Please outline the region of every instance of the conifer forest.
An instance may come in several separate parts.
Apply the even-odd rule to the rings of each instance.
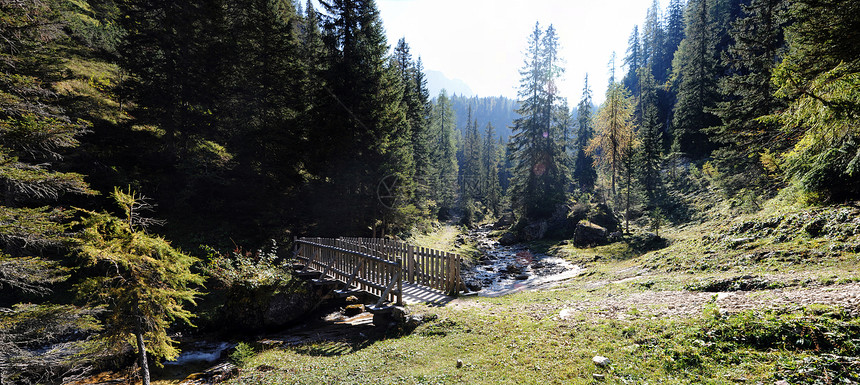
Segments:
[[[191,383],[435,383],[653,383],[860,384],[860,0],[654,0],[639,25],[631,25],[626,51],[605,58],[608,85],[565,68],[579,58],[563,54],[559,26],[535,20],[531,32],[514,43],[523,47],[515,97],[430,94],[421,53],[409,47],[409,36],[389,41],[376,0],[0,0],[0,384]],[[350,338],[268,346],[254,340],[320,319],[320,309],[344,311],[292,271],[298,237],[384,238],[461,254],[463,294],[448,306],[408,305],[406,326]],[[196,341],[215,337],[231,344],[221,358],[233,368],[224,378],[166,382],[166,368]],[[487,266],[503,251],[518,257],[493,272],[525,281],[554,257],[581,271],[565,280],[500,296],[485,296]],[[770,301],[732,308],[725,298],[755,291],[804,294],[780,308]],[[674,314],[679,305],[637,305],[617,299],[653,295],[699,305],[691,314]],[[555,85],[571,77],[585,80],[582,89],[568,96]],[[625,316],[604,316],[608,300]],[[830,290],[838,301],[807,293]],[[480,353],[468,344],[490,346]]]

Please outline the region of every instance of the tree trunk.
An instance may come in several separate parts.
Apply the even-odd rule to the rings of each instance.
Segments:
[[[141,370],[141,377],[143,385],[150,385],[150,375],[147,360],[144,340],[142,326],[138,317],[136,330],[137,328],[136,336],[138,348],[139,356],[139,363]]]

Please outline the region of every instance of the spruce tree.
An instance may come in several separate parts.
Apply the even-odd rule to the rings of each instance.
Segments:
[[[594,159],[585,150],[593,136],[592,119],[593,121],[592,108],[592,95],[588,83],[588,77],[586,74],[582,97],[577,107],[577,124],[578,130],[576,138],[575,149],[576,154],[575,159],[573,176],[580,191],[589,192],[593,190],[596,182],[597,176],[594,166]]]
[[[451,101],[448,97],[446,91],[443,89],[433,103],[431,118],[431,127],[432,153],[431,158],[435,172],[429,184],[433,187],[434,196],[440,207],[440,214],[445,214],[447,210],[453,208],[458,189],[457,184],[458,166],[456,150],[457,145],[455,127],[456,117],[452,107]]]
[[[640,144],[636,155],[637,175],[640,184],[645,192],[646,204],[646,209],[652,211],[656,209],[660,202],[660,195],[662,188],[661,172],[662,158],[662,125],[658,115],[657,84],[651,72],[646,66],[640,69],[642,92],[640,97],[643,110],[643,120],[637,133]]]
[[[693,160],[708,157],[713,147],[704,130],[719,123],[718,118],[709,111],[717,101],[717,69],[715,63],[717,59],[715,26],[710,11],[711,0],[692,0],[688,3],[685,15],[685,36],[678,48],[673,64],[673,69],[680,80],[672,126],[672,134],[675,142],[682,153]]]
[[[783,131],[794,138],[793,146],[776,165],[783,169],[788,180],[796,182],[819,201],[841,201],[860,197],[860,135],[857,123],[860,118],[860,48],[857,42],[860,25],[860,0],[827,0],[821,1],[799,0],[791,4],[790,17],[793,22],[787,31],[788,53],[774,72],[777,94],[787,102],[787,108],[777,114]]]
[[[774,89],[771,80],[778,59],[784,55],[784,25],[786,21],[787,4],[785,0],[754,0],[745,8],[746,16],[733,22],[730,34],[735,43],[723,54],[724,65],[730,70],[730,75],[721,79],[719,83],[719,90],[725,101],[718,103],[717,113],[723,124],[713,129],[713,138],[721,146],[715,153],[718,168],[724,175],[720,185],[726,187],[731,195],[744,190],[750,193],[773,184],[767,178],[768,172],[760,161],[760,154],[765,152],[778,153],[784,149],[783,136],[775,122],[758,119],[784,109],[784,103],[774,96]]]
[[[552,214],[558,204],[564,202],[566,181],[565,155],[562,151],[562,129],[553,121],[552,115],[561,99],[556,95],[555,82],[562,71],[558,54],[558,38],[552,25],[544,32],[536,22],[535,28],[529,38],[525,64],[520,72],[521,76],[519,93],[520,107],[517,111],[521,117],[514,122],[514,134],[509,145],[515,168],[513,189],[510,195],[514,206],[522,216],[529,219],[546,218]]]
[[[331,185],[324,189],[333,195],[319,209],[322,216],[333,221],[337,217],[344,232],[352,234],[368,234],[368,227],[375,233],[403,220],[404,211],[412,196],[411,180],[414,170],[410,141],[412,136],[405,111],[402,105],[402,86],[394,64],[390,60],[382,22],[374,1],[344,0],[321,1],[326,14],[323,24],[328,63],[324,77],[332,95],[325,108],[330,114],[324,131],[335,139],[331,147],[325,149],[329,160],[326,175],[330,177]],[[382,194],[395,198],[388,204],[382,202],[377,192],[381,185],[400,187]],[[344,203],[336,207],[329,203],[335,201]]]

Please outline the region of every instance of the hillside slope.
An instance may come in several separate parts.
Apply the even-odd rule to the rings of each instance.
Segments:
[[[425,384],[533,384],[650,383],[679,384],[702,383],[817,384],[858,383],[860,317],[860,208],[856,205],[780,210],[668,230],[669,247],[646,252],[633,236],[628,241],[582,250],[565,243],[532,245],[534,250],[556,254],[585,267],[584,274],[551,288],[492,298],[476,297],[459,299],[443,308],[413,307],[411,311],[424,314],[426,322],[408,336],[377,339],[347,338],[262,351],[245,365],[235,383],[302,384],[328,383]],[[593,361],[597,355],[609,358],[607,366]]]

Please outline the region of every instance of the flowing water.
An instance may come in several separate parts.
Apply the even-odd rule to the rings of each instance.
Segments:
[[[582,268],[561,258],[533,252],[523,245],[502,246],[496,241],[487,237],[492,230],[492,226],[484,226],[470,231],[468,235],[478,246],[481,256],[473,268],[464,272],[464,280],[471,290],[478,290],[478,295],[492,297],[508,294],[524,290],[532,290],[546,287],[567,279],[573,278],[582,272]]]

